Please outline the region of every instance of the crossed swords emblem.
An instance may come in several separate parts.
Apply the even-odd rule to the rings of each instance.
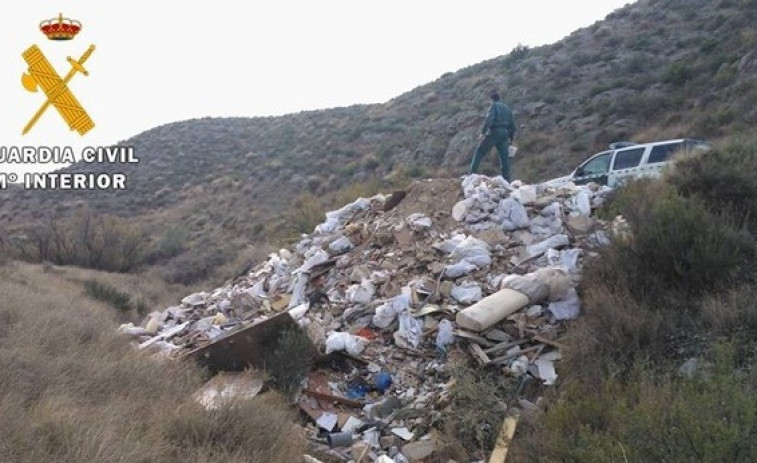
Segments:
[[[48,98],[23,129],[23,134],[28,133],[51,104],[59,113],[71,130],[75,130],[82,136],[94,127],[94,123],[68,87],[68,84],[77,72],[88,77],[88,72],[83,66],[96,47],[92,44],[77,61],[70,57],[66,58],[72,68],[62,79],[49,62],[37,45],[33,45],[22,54],[29,67],[28,73],[23,73],[21,79],[23,87],[30,92],[36,92],[40,87]]]

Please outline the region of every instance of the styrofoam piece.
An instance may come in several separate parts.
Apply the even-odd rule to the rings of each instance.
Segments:
[[[479,332],[483,331],[497,323],[513,313],[528,305],[530,300],[524,293],[506,288],[484,298],[480,301],[465,309],[459,312],[456,317],[456,321],[457,325],[464,329]]]

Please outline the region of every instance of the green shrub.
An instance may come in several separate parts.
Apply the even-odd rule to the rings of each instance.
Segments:
[[[207,411],[197,404],[186,404],[161,423],[166,441],[182,451],[183,461],[218,461],[289,462],[298,461],[305,449],[305,444],[293,419],[291,408],[282,398],[272,394],[266,394],[252,400],[233,402],[216,410]]]
[[[109,271],[126,272],[134,270],[144,262],[146,236],[141,227],[125,219],[109,215],[97,215],[87,208],[73,216],[65,218],[51,218],[26,229],[26,239],[17,246],[21,258],[34,262],[46,261],[60,265],[72,265]]]
[[[589,272],[585,276],[580,288],[583,314],[573,325],[568,335],[572,347],[566,352],[565,363],[571,374],[584,376],[586,383],[610,373],[606,368],[606,364],[628,366],[639,358],[645,358],[656,354],[663,350],[664,344],[677,329],[677,321],[683,318],[680,312],[659,310],[651,302],[640,300],[642,295],[632,293],[625,283],[621,282],[610,284],[599,279],[600,275]]]
[[[754,230],[757,226],[757,163],[757,138],[736,138],[705,153],[678,159],[669,173],[668,179],[683,196],[700,198],[711,211],[718,213],[725,213],[735,218],[741,224],[747,224]]]
[[[145,258],[146,263],[153,263],[168,259],[178,255],[186,250],[190,239],[190,234],[186,227],[178,225],[168,229],[157,242]]]
[[[325,213],[323,205],[321,201],[316,195],[309,193],[305,193],[296,199],[293,206],[289,211],[286,218],[287,227],[291,233],[298,235],[302,233],[312,233],[315,227],[319,224],[325,221]]]
[[[489,372],[481,370],[476,370],[464,364],[455,364],[452,368],[451,373],[456,382],[452,404],[442,418],[447,434],[455,437],[463,447],[472,452],[488,451],[493,447],[505,416],[506,404],[512,397],[517,388],[517,380],[512,377],[503,377],[501,372]]]
[[[95,280],[86,280],[84,284],[86,294],[96,300],[104,302],[112,306],[120,311],[124,314],[133,311],[139,316],[143,316],[147,314],[149,309],[141,298],[134,302],[129,294],[121,291],[108,284],[99,282]]]
[[[316,352],[310,339],[302,330],[296,329],[281,331],[275,346],[266,364],[266,370],[274,380],[275,386],[285,394],[290,395],[297,391],[300,384],[312,367]]]
[[[683,297],[683,301],[706,291],[724,287],[754,252],[754,240],[750,235],[733,227],[728,221],[709,213],[702,202],[696,198],[683,198],[671,187],[660,182],[641,181],[630,184],[616,194],[609,208],[627,218],[634,237],[629,242],[616,241],[596,263],[596,270],[601,277],[610,282],[626,281],[632,294],[653,294],[664,295],[672,292],[676,297]]]
[[[741,335],[748,339],[753,339],[757,333],[757,292],[753,284],[744,284],[725,292],[710,295],[701,302],[701,314],[703,321],[717,333],[721,335]]]
[[[700,373],[691,378],[681,377],[673,367],[673,373],[658,374],[642,362],[637,362],[630,377],[624,381],[608,376],[597,388],[587,388],[578,380],[565,387],[565,395],[547,410],[542,421],[527,420],[522,427],[521,439],[516,439],[514,452],[517,461],[583,461],[668,462],[748,462],[757,459],[757,442],[752,438],[757,432],[757,395],[755,389],[757,369],[740,369],[735,349],[731,344],[725,343],[716,348],[712,354],[698,362]]]
[[[208,240],[196,244],[197,251],[192,250],[187,251],[173,259],[161,270],[161,275],[168,283],[175,284],[190,285],[211,277],[216,270],[233,258],[238,251],[234,247],[233,243],[227,243],[221,246]]]
[[[663,81],[678,87],[683,85],[694,77],[695,73],[691,67],[684,62],[678,61],[668,66],[663,75]]]

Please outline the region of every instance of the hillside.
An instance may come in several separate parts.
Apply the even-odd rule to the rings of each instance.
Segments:
[[[512,461],[745,462],[757,459],[756,335],[757,329],[755,226],[757,222],[757,138],[728,137],[704,155],[681,158],[662,179],[635,182],[615,191],[591,185],[553,189],[480,176],[416,181],[400,201],[393,194],[362,198],[330,214],[315,232],[220,287],[189,294],[177,305],[165,306],[182,288],[166,289],[154,278],[0,260],[0,285],[6,300],[0,306],[0,354],[4,445],[0,446],[1,461],[193,461],[338,463],[349,460],[391,463],[406,461]],[[214,370],[237,369],[249,363],[268,372],[222,373],[210,380],[186,355]],[[351,448],[340,433],[324,434],[323,429],[361,437]],[[326,356],[315,362],[311,352],[325,349]],[[627,220],[604,221],[620,213]]]
[[[647,140],[683,136],[713,139],[747,129],[757,121],[757,50],[757,0],[640,0],[554,44],[533,49],[519,47],[505,55],[445,75],[383,104],[363,105],[263,118],[208,118],[171,123],[145,132],[123,142],[137,148],[140,164],[109,167],[129,174],[128,191],[75,193],[4,191],[0,211],[5,237],[19,236],[19,229],[56,214],[67,214],[85,207],[97,213],[116,214],[142,226],[152,244],[171,239],[180,243],[168,254],[156,253],[152,263],[167,267],[209,266],[203,277],[247,244],[267,242],[284,234],[291,218],[286,215],[298,196],[309,193],[321,197],[349,185],[422,176],[460,176],[466,169],[492,88],[500,89],[522,128],[517,143],[521,151],[512,168],[515,176],[531,182],[565,173],[586,156],[619,139]],[[74,165],[67,170],[90,170],[90,166]],[[488,162],[484,173],[495,173],[493,162]]]

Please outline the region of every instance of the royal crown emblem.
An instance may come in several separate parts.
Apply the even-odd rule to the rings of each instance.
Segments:
[[[71,40],[82,30],[82,24],[78,21],[63,17],[62,12],[58,17],[42,21],[39,26],[41,31],[51,40]]]

